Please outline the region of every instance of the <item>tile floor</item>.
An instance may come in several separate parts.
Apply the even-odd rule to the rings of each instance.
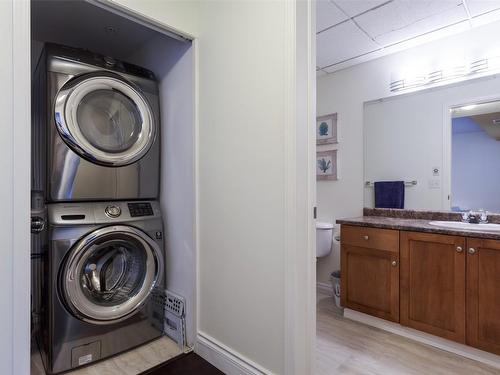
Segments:
[[[142,372],[158,365],[183,353],[176,343],[167,337],[162,337],[145,345],[94,364],[65,374],[72,375],[136,375]],[[45,373],[40,355],[37,349],[32,346],[31,369],[31,375],[45,375]]]

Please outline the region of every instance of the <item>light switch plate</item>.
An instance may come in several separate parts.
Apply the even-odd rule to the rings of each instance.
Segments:
[[[439,189],[440,187],[440,180],[438,179],[431,179],[428,181],[428,185],[429,189]]]

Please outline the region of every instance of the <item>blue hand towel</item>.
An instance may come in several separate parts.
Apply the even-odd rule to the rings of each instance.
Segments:
[[[404,181],[380,181],[374,183],[375,197],[375,208],[391,208],[402,209],[404,208],[405,188]]]

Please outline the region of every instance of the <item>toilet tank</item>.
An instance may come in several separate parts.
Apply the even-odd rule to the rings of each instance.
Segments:
[[[332,223],[322,222],[316,222],[316,257],[323,257],[329,255],[332,250],[333,226],[334,227]]]

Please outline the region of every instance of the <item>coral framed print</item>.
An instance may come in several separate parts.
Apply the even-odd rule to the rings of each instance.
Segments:
[[[328,144],[334,144],[338,143],[337,134],[337,113],[327,115],[318,117],[317,120],[316,127],[317,145]]]
[[[338,180],[337,152],[337,150],[331,150],[325,151],[317,152],[316,170],[317,180]]]

